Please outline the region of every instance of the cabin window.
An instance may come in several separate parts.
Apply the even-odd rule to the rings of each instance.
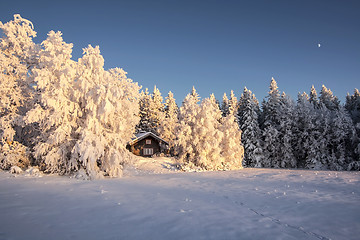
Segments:
[[[153,155],[153,148],[144,148],[143,150],[143,154],[146,155]]]
[[[146,144],[149,145],[151,144],[151,139],[146,139]]]

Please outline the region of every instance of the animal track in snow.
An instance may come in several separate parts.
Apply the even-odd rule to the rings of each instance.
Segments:
[[[250,211],[257,215],[262,217],[263,218],[269,219],[273,222],[286,228],[291,228],[299,231],[307,235],[315,237],[318,239],[325,240],[331,240],[331,239],[316,233],[310,231],[306,231],[303,227],[299,226],[297,226],[282,222],[282,221],[276,218],[269,216],[266,215],[253,208],[247,207],[245,203],[236,201],[233,201],[233,203],[242,207],[245,207]]]

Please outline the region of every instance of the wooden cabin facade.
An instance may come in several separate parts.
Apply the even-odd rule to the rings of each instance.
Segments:
[[[129,142],[127,146],[128,150],[132,152],[134,154],[139,156],[150,157],[157,153],[167,153],[169,144],[167,142],[151,132],[142,132],[137,134],[136,133],[135,138],[134,138]]]

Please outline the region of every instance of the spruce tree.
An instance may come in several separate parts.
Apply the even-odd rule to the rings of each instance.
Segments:
[[[323,84],[322,87],[320,94],[320,104],[321,104],[327,108],[332,111],[335,110],[337,110],[339,107],[340,102],[339,101],[337,97],[333,95],[333,92],[329,89],[327,89]]]
[[[229,100],[226,94],[227,93],[224,93],[221,106],[222,115],[225,117],[225,116],[229,115]]]
[[[331,124],[330,145],[330,153],[333,158],[329,164],[330,170],[346,170],[351,162],[353,161],[355,152],[353,147],[355,139],[355,129],[351,119],[348,113],[344,107],[340,106],[338,110],[333,115]]]
[[[222,138],[222,134],[219,130],[221,117],[221,112],[216,103],[214,95],[213,94],[208,98],[203,99],[200,105],[199,111],[196,117],[196,123],[193,127],[193,138],[197,144],[194,144],[193,148],[196,152],[194,160],[195,165],[204,169],[209,170],[218,170],[223,169],[224,165],[223,164],[225,159],[222,157],[220,143]]]
[[[310,96],[309,100],[312,105],[313,105],[314,109],[318,109],[319,107],[319,103],[320,105],[316,90],[313,84],[310,91]]]
[[[354,89],[354,94],[350,96],[351,95],[347,94],[346,99],[345,107],[346,109],[349,113],[355,125],[359,123],[360,123],[360,93],[358,89]]]
[[[179,124],[177,130],[177,135],[176,148],[179,161],[183,167],[198,168],[208,170],[218,170],[237,169],[242,167],[243,150],[240,139],[241,133],[235,120],[234,116],[230,115],[222,119],[222,115],[213,93],[209,98],[205,98],[198,106],[199,98],[194,88],[191,93],[186,96],[180,109],[179,116]]]
[[[280,153],[278,150],[282,147],[279,139],[280,135],[279,131],[280,127],[280,117],[281,119],[280,108],[281,103],[280,100],[280,93],[278,89],[276,81],[272,78],[270,85],[270,90],[263,105],[263,138],[264,144],[263,148],[264,154],[264,162],[263,167],[281,167],[280,160]]]
[[[285,168],[295,168],[297,164],[296,159],[294,155],[293,145],[294,139],[294,124],[295,126],[294,117],[294,104],[292,100],[284,93],[282,93],[280,101],[281,102],[280,109],[281,115],[280,124],[280,128],[279,132],[280,134],[279,139],[281,143],[281,148],[279,149],[280,153],[280,167]]]
[[[160,126],[161,122],[163,122],[165,117],[163,99],[161,95],[160,90],[155,86],[154,85],[154,90],[151,98],[149,112],[149,117],[150,121],[151,129],[152,132],[158,135],[160,134]]]
[[[168,141],[171,152],[172,152],[174,144],[174,142],[176,138],[176,132],[175,132],[178,122],[178,114],[179,110],[175,100],[174,97],[173,93],[170,91],[167,96],[165,102],[165,116],[164,120],[160,124],[160,136],[165,139],[164,140]]]
[[[140,95],[139,106],[139,110],[140,108],[139,114],[140,120],[136,128],[137,132],[144,131],[148,132],[152,130],[151,119],[150,120],[151,97],[149,93],[147,87],[144,92],[143,90]]]
[[[353,158],[352,162],[348,165],[348,170],[359,170],[360,168],[360,94],[358,89],[354,89],[354,94],[350,96],[351,95],[347,94],[345,107],[349,113],[352,119],[356,132],[356,136],[353,144],[353,148],[355,152],[355,156]]]
[[[237,111],[238,102],[237,98],[234,93],[233,90],[231,90],[229,102],[229,114],[234,115]]]
[[[243,167],[244,152],[244,148],[242,142],[242,133],[237,123],[234,114],[229,115],[221,119],[221,124],[219,129],[222,134],[222,138],[220,143],[221,155],[223,159],[222,169],[228,170],[235,169],[239,169]],[[257,153],[255,149],[254,155],[256,156]]]
[[[196,150],[193,145],[198,143],[198,138],[193,139],[193,134],[194,128],[197,124],[196,117],[199,111],[200,107],[198,104],[200,100],[199,96],[197,93],[195,88],[193,86],[191,93],[188,94],[183,101],[178,113],[179,123],[176,129],[176,134],[177,138],[175,144],[175,152],[181,164],[190,164],[195,158],[196,154]]]
[[[236,116],[237,117],[237,121],[242,132],[242,137],[241,141],[244,147],[244,160],[243,162],[244,166],[251,167],[260,166],[263,159],[263,153],[261,147],[261,132],[258,119],[259,109],[258,101],[253,93],[245,87],[243,92],[239,100],[238,109]]]

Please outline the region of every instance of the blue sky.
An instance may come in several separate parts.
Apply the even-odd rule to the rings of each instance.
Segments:
[[[270,81],[273,76],[281,89],[295,100],[298,92],[309,91],[312,83],[319,93],[323,84],[328,87],[343,101],[347,92],[353,93],[354,88],[360,88],[360,1],[345,0],[279,1],[216,1],[176,0],[160,1],[106,1],[35,1],[3,1],[0,10],[0,21],[5,22],[12,20],[16,13],[32,21],[38,34],[35,42],[42,42],[50,30],[61,31],[66,42],[74,43],[73,56],[75,60],[82,56],[82,49],[88,45],[99,45],[105,60],[105,68],[120,67],[124,68],[132,79],[152,91],[154,85],[158,86],[164,98],[171,89],[179,104],[194,85],[201,97],[208,97],[212,92],[220,100],[225,91],[229,95],[231,88],[239,98],[245,86],[254,92],[260,102],[267,94]]]

